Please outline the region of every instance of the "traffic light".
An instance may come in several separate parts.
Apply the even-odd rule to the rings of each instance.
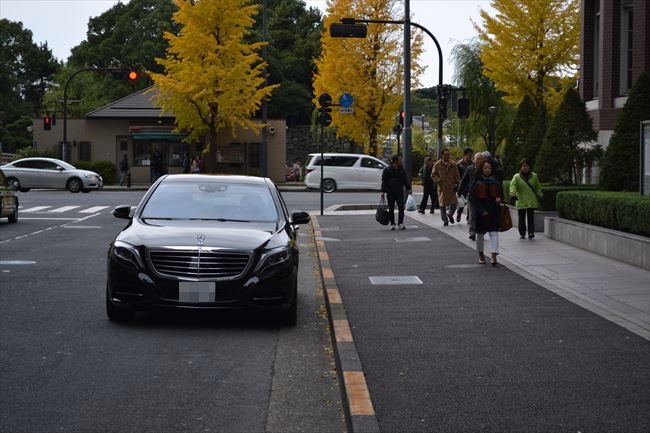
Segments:
[[[330,25],[330,36],[334,38],[340,37],[341,38],[367,38],[367,26],[362,24],[342,24],[334,23]]]
[[[131,81],[131,82],[135,81],[139,78],[139,74],[137,70],[133,68],[121,68],[119,69],[112,69],[110,70],[113,76],[113,78],[121,80]]]
[[[469,98],[465,97],[463,97],[458,99],[458,117],[461,118],[465,119],[469,117],[470,106],[469,103]]]
[[[52,118],[49,116],[45,116],[43,119],[43,129],[46,130],[51,130],[52,124]]]
[[[405,118],[405,113],[404,111],[400,111],[399,118],[400,125],[403,130]]]
[[[332,97],[328,94],[321,94],[319,97],[319,106],[320,104],[319,113],[319,124],[323,127],[330,126],[332,122],[332,118],[330,114],[329,114],[332,110],[331,106],[332,102]]]

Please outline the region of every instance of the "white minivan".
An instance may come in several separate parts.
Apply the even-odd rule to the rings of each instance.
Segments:
[[[336,153],[325,153],[323,164],[323,191],[328,193],[345,189],[362,189],[381,190],[382,170],[388,165],[377,158],[371,156],[360,154]],[[309,188],[320,189],[321,179],[321,153],[311,153],[306,166],[305,185]]]

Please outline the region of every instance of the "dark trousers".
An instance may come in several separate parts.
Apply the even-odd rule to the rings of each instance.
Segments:
[[[419,207],[421,211],[425,211],[429,197],[431,198],[431,213],[434,213],[434,209],[438,207],[437,198],[437,193],[435,187],[427,188],[429,187],[423,187],[423,197]]]
[[[395,204],[397,204],[398,210],[398,224],[403,224],[404,219],[405,205],[404,192],[397,193],[393,192],[387,192],[387,201],[390,219],[389,220],[391,225],[395,224],[394,216],[394,212]]]
[[[518,229],[520,236],[525,236],[527,225],[528,227],[528,235],[534,235],[535,231],[534,214],[534,208],[530,208],[526,209],[518,209]]]

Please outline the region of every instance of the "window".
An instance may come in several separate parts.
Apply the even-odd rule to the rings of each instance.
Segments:
[[[373,168],[382,169],[386,166],[385,165],[379,161],[376,160],[371,158],[362,158],[361,165],[361,167],[368,168]]]
[[[80,142],[79,145],[79,160],[90,161],[91,159],[91,153],[90,148],[91,150],[90,142]]]
[[[593,42],[593,97],[597,98],[599,94],[600,68],[600,46],[599,42],[600,34],[600,2],[595,0],[594,5],[594,12],[593,21],[594,25]]]
[[[120,140],[120,152],[124,152],[128,151],[128,141],[126,140]]]
[[[633,56],[632,52],[633,44],[633,7],[632,0],[621,0],[621,32],[620,39],[621,43],[620,50],[620,58],[619,91],[621,95],[627,94],[632,86],[632,60]]]

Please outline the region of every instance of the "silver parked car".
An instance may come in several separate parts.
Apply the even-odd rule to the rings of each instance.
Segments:
[[[68,163],[58,159],[41,157],[31,157],[14,161],[0,167],[5,174],[8,182],[14,189],[25,192],[33,188],[44,189],[66,189],[74,193],[94,190],[103,188],[103,178],[95,172],[78,169]]]

